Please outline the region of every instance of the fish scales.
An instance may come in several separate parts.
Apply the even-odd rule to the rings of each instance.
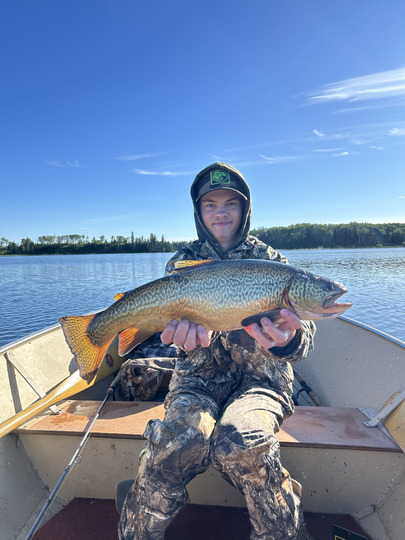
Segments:
[[[326,317],[334,318],[349,308],[351,304],[335,304],[335,300],[348,290],[341,284],[279,262],[258,260],[232,260],[228,261],[179,261],[175,272],[139,287],[125,294],[111,306],[102,312],[89,316],[64,317],[60,320],[67,341],[78,363],[82,377],[91,382],[112,339],[119,333],[119,353],[125,354],[153,333],[162,331],[171,320],[183,318],[202,325],[209,330],[229,331],[239,329],[266,314],[284,308],[292,310],[303,320],[315,320]]]

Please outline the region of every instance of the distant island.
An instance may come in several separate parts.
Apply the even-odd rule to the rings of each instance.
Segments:
[[[254,229],[250,232],[266,243],[277,249],[361,248],[372,247],[405,247],[405,223],[372,224],[352,222],[347,224],[311,224],[305,223],[281,227],[261,228]],[[112,236],[109,241],[105,236],[90,239],[86,236],[75,234],[59,236],[39,236],[36,242],[29,238],[24,238],[18,243],[8,240],[4,237],[0,239],[0,255],[35,255],[68,254],[119,253],[137,253],[174,252],[187,243],[186,241],[169,242],[162,236],[159,240],[155,234],[151,233],[149,238],[136,237],[132,231],[130,237],[118,236]]]

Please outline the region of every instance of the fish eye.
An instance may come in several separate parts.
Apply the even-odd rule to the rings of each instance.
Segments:
[[[333,283],[329,282],[327,282],[326,285],[325,289],[329,292],[329,291],[333,291],[335,288]]]

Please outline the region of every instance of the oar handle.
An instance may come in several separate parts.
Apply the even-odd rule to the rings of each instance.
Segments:
[[[77,370],[49,393],[9,419],[0,424],[0,438],[1,438],[32,418],[37,414],[47,408],[89,387],[90,386],[87,382],[80,378],[79,372]]]

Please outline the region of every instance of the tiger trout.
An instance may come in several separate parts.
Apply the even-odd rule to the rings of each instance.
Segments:
[[[264,316],[274,319],[273,315],[286,308],[296,313],[301,320],[315,320],[337,317],[351,307],[352,303],[336,303],[337,299],[349,291],[339,283],[283,263],[260,260],[244,260],[210,261],[178,261],[173,273],[117,296],[118,300],[105,310],[95,314],[80,316],[67,316],[60,319],[66,340],[77,362],[81,377],[90,383],[95,376],[98,368],[113,338],[119,333],[119,353],[122,357],[154,333],[162,331],[171,320],[187,319],[197,324],[203,325],[207,330],[228,331],[240,329],[260,320]]]

